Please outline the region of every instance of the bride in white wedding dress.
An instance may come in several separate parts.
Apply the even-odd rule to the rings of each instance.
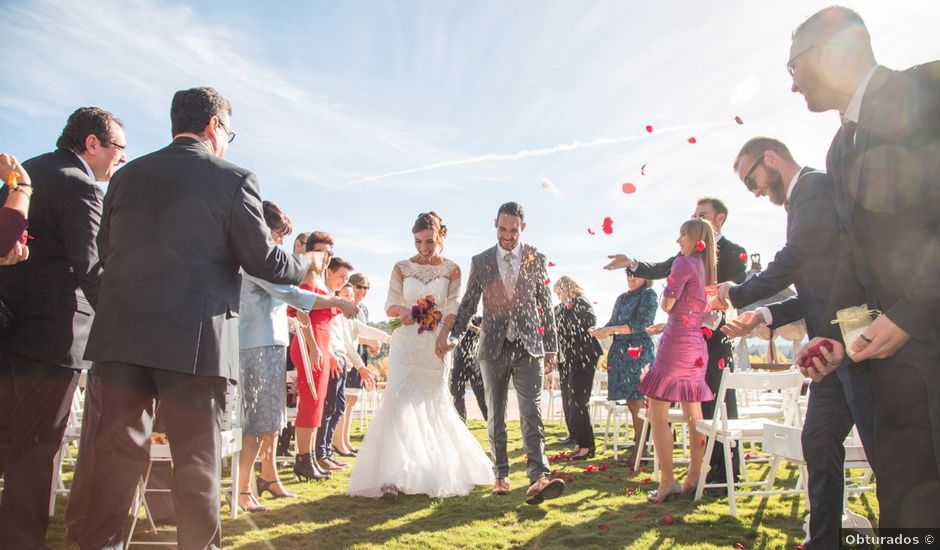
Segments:
[[[360,448],[352,473],[347,494],[375,498],[385,495],[422,494],[437,498],[468,494],[474,485],[491,485],[494,481],[491,461],[457,414],[447,388],[452,346],[447,341],[459,305],[460,270],[457,264],[440,256],[441,245],[446,234],[446,226],[435,212],[420,214],[413,228],[417,256],[396,264],[392,273],[386,309],[388,316],[400,318],[402,325],[393,332],[388,359],[388,383],[381,404]],[[422,298],[431,295],[443,317],[434,329],[419,332],[420,324],[411,316],[411,308]]]

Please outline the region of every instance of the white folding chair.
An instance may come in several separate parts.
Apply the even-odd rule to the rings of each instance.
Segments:
[[[656,456],[657,451],[649,438],[650,426],[647,407],[642,407],[637,415],[643,422],[643,426],[638,443],[634,469],[639,470],[641,461],[653,461],[653,478],[658,480],[659,466]],[[676,442],[680,444],[681,458],[673,463],[679,464],[688,463],[688,444],[689,438],[688,425],[680,405],[676,404],[669,408],[667,420],[674,431],[678,425],[680,432]],[[644,449],[643,453],[638,451]]]
[[[546,420],[553,420],[558,416],[563,416],[563,406],[555,403],[561,401],[560,376],[557,369],[551,373],[546,389],[547,394]]]
[[[589,401],[590,413],[592,424],[599,426],[603,423],[606,425],[609,412],[609,403],[607,399],[608,393],[608,374],[606,370],[600,369],[596,369],[592,390]]]
[[[601,448],[605,451],[609,440],[613,449],[613,460],[618,460],[620,447],[629,448],[633,446],[634,442],[629,436],[629,429],[632,422],[632,417],[629,413],[628,405],[606,400],[606,404],[604,408],[606,412],[605,430]],[[622,438],[621,437],[621,426],[623,427]]]
[[[748,391],[773,392],[781,394],[779,409],[769,416],[785,426],[801,426],[798,402],[798,397],[803,384],[803,375],[797,370],[782,372],[761,372],[755,371],[736,373],[727,369],[722,372],[721,382],[716,400],[714,419],[704,419],[697,422],[697,432],[708,437],[704,457],[711,457],[715,443],[722,443],[726,472],[732,472],[732,450],[743,443],[761,441],[764,433],[764,423],[771,421],[768,417],[757,417],[729,419],[725,399],[729,391]],[[769,481],[734,481],[734,477],[729,475],[726,482],[706,484],[707,465],[703,464],[697,485],[695,499],[699,500],[707,487],[725,487],[729,498],[729,505],[732,515],[737,515],[736,498],[740,496],[763,496],[771,494],[792,494],[799,491],[769,489],[781,458],[776,456],[771,460]],[[755,486],[764,486],[763,490],[741,492],[737,490]]]

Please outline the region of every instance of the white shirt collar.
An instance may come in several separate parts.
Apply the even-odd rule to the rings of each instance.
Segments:
[[[719,233],[716,233],[715,235],[715,239],[716,245],[723,237],[723,235]]]
[[[89,164],[85,160],[84,158],[77,154],[76,153],[77,158],[81,161],[85,169],[87,174],[88,174],[92,181],[97,182],[97,180]]]
[[[800,167],[794,175],[789,184],[787,189],[786,196],[786,201],[789,201],[795,186],[799,180],[802,173],[804,167]]]
[[[874,65],[860,83],[842,117],[843,122],[850,122],[859,123],[860,111],[863,98],[868,85],[878,65]]]
[[[520,239],[512,250],[508,251],[504,249],[501,245],[497,244],[498,251],[501,259],[504,258],[507,252],[512,252],[517,259],[521,257],[521,253],[522,243]]]

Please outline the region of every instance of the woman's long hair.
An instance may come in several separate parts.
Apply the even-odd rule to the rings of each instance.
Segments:
[[[717,283],[717,251],[715,239],[715,233],[712,224],[707,220],[696,218],[685,221],[680,228],[680,233],[689,236],[694,243],[702,242],[705,246],[704,250],[694,252],[702,255],[705,265],[706,285],[713,285]]]

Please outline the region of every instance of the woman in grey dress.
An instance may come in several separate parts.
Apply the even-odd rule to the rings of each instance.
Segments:
[[[262,475],[254,480],[259,498],[266,490],[275,498],[291,497],[279,481],[275,463],[274,448],[277,435],[285,424],[286,384],[286,360],[288,340],[287,305],[304,311],[333,307],[340,308],[346,315],[355,315],[357,308],[350,300],[319,295],[290,285],[276,285],[253,277],[243,272],[239,310],[240,365],[239,389],[242,397],[241,423],[243,436],[240,465],[238,506],[247,512],[265,511],[252,494],[249,485],[254,469],[254,463],[260,452]],[[280,245],[292,229],[291,223],[281,209],[266,200],[263,204],[263,214],[274,242]]]

